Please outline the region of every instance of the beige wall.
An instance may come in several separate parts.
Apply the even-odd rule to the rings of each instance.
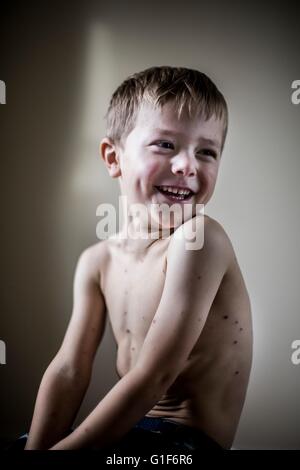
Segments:
[[[206,211],[221,222],[232,239],[252,301],[254,329],[254,361],[246,403],[235,442],[236,448],[300,448],[300,367],[291,363],[291,342],[300,338],[299,294],[299,181],[300,172],[299,143],[300,106],[290,104],[291,82],[300,78],[299,59],[299,27],[295,10],[291,4],[286,10],[236,2],[220,6],[213,2],[168,3],[118,2],[103,6],[95,2],[76,8],[55,11],[53,7],[31,7],[5,12],[0,44],[0,79],[7,83],[7,104],[0,107],[0,147],[2,167],[1,196],[1,303],[0,338],[6,342],[8,364],[0,366],[1,393],[0,412],[0,436],[14,436],[28,429],[38,386],[43,372],[59,346],[68,323],[72,306],[72,280],[76,261],[81,251],[96,240],[96,207],[102,202],[118,203],[118,185],[108,177],[97,155],[97,148],[104,131],[103,117],[112,91],[130,73],[155,65],[179,65],[197,68],[209,74],[226,95],[230,110],[230,128],[215,194]],[[109,389],[116,379],[114,368],[115,348],[108,325],[104,340],[97,355],[92,383],[78,417],[79,422]]]

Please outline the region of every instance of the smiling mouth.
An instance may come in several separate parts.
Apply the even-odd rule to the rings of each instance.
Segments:
[[[173,188],[169,187],[161,186],[155,186],[155,187],[158,191],[169,199],[173,201],[177,201],[190,200],[194,194],[194,192],[190,190],[186,189]]]

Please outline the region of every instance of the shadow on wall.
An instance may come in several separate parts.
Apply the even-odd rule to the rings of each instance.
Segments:
[[[109,200],[106,186],[101,187],[101,163],[97,153],[97,146],[79,132],[81,121],[82,91],[85,84],[84,68],[86,64],[87,28],[84,16],[74,10],[71,22],[68,8],[62,6],[58,22],[57,12],[46,5],[38,5],[31,11],[20,5],[19,11],[4,11],[1,29],[1,66],[11,99],[1,109],[1,136],[0,151],[3,158],[2,206],[1,251],[1,340],[6,344],[6,364],[0,366],[0,436],[12,439],[29,428],[38,387],[45,369],[56,353],[64,336],[72,308],[72,284],[77,259],[84,248],[96,242],[96,208],[102,200]],[[80,417],[107,392],[117,378],[114,368],[115,347],[108,327],[94,366],[94,378],[81,411]],[[87,194],[74,184],[74,168],[79,161],[86,164],[88,177],[98,175],[98,186],[93,184],[93,191]],[[89,163],[94,157],[93,172]]]

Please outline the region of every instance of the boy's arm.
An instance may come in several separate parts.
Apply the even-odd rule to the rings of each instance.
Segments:
[[[168,266],[163,294],[158,308],[141,349],[138,360],[134,368],[118,382],[93,411],[73,433],[55,445],[52,449],[72,449],[90,447],[104,447],[118,440],[136,424],[157,402],[174,381],[184,365],[201,332],[222,279],[228,268],[232,254],[231,245],[221,226],[211,219],[205,218],[205,237],[204,246],[201,250],[193,251],[186,250],[185,238],[179,239],[173,236],[168,249]]]
[[[90,381],[93,361],[96,351],[104,332],[106,311],[104,301],[99,286],[98,268],[96,265],[92,247],[84,251],[79,258],[75,272],[73,294],[73,310],[70,322],[61,347],[44,374],[38,393],[31,426],[25,450],[38,449],[47,449],[60,440],[66,435],[74,420]]]

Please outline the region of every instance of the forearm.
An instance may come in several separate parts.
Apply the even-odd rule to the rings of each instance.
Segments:
[[[31,426],[25,450],[43,449],[47,449],[63,438],[72,425],[83,398],[88,385],[88,379],[71,375],[60,373],[50,365],[43,376],[37,397]]]
[[[140,373],[133,369],[116,384],[86,419],[76,428],[74,432],[60,442],[53,446],[51,450],[62,450],[86,448],[103,448],[120,440],[157,402],[165,391],[163,387],[154,381],[146,380]]]

